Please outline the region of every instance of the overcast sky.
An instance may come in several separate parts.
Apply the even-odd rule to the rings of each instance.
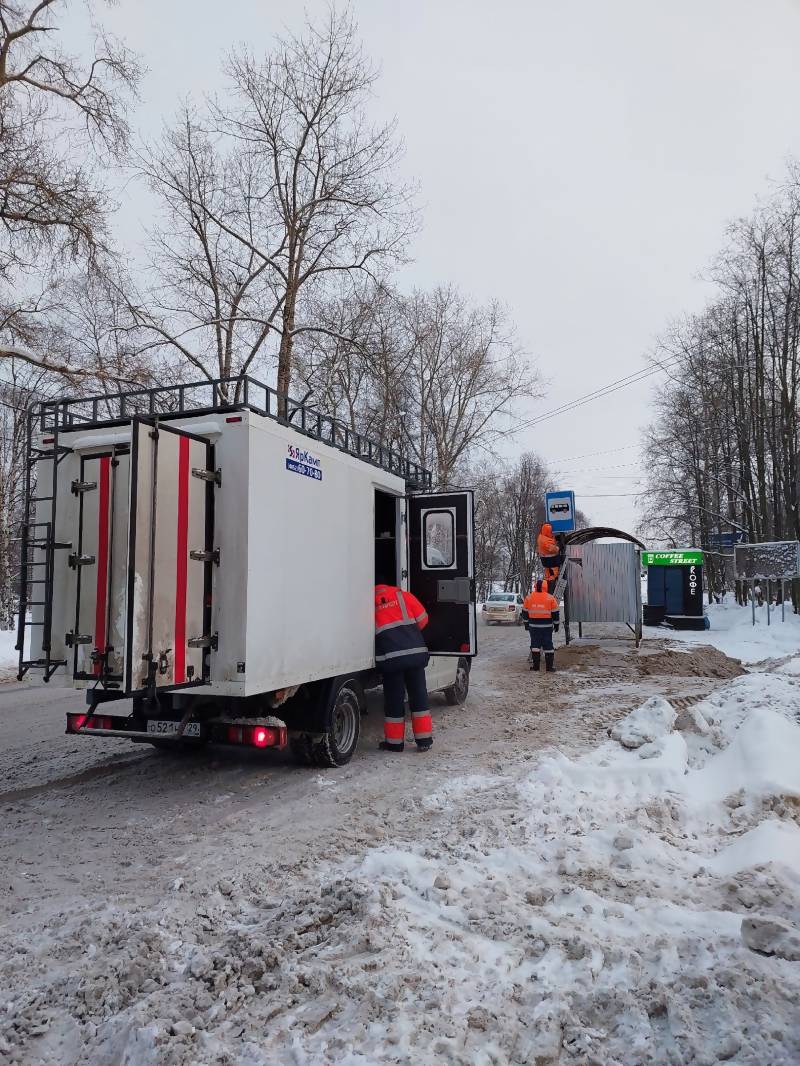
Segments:
[[[497,298],[507,302],[523,345],[549,380],[546,396],[526,413],[537,415],[637,370],[670,318],[700,308],[711,290],[700,276],[723,241],[726,221],[749,212],[792,154],[800,156],[800,0],[356,0],[352,5],[367,51],[382,68],[375,109],[386,118],[396,114],[407,151],[403,170],[420,182],[425,223],[402,281],[408,286],[453,281],[478,300]],[[242,41],[266,51],[277,31],[300,28],[306,10],[312,17],[326,5],[270,0],[121,0],[103,20],[142,56],[148,70],[136,123],[144,134],[156,132],[182,95],[221,88],[220,59],[223,50]],[[640,471],[636,446],[647,417],[652,380],[521,433],[503,446],[508,458],[532,448],[562,472],[561,487],[573,488],[592,521],[632,529],[636,521],[633,496],[608,495],[635,492]],[[132,234],[147,202],[136,194],[124,206],[123,232]]]

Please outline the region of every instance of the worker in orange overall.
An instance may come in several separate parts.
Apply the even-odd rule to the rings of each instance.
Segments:
[[[375,587],[376,666],[382,672],[384,697],[384,739],[379,746],[382,750],[396,752],[404,751],[405,725],[404,699],[407,691],[411,713],[413,734],[419,751],[428,751],[432,745],[432,722],[429,710],[425,671],[429,658],[428,650],[421,632],[427,624],[428,616],[424,607],[414,595],[397,587],[382,584]]]
[[[548,590],[552,591],[557,580],[564,557],[564,552],[558,541],[554,536],[551,524],[544,523],[537,538],[537,553],[544,569],[544,577],[548,584]]]
[[[527,626],[530,638],[531,656],[531,670],[540,671],[541,654],[544,650],[546,672],[555,672],[553,634],[559,630],[560,616],[558,601],[548,591],[546,582],[538,579],[533,590],[525,598],[523,608],[527,615]]]

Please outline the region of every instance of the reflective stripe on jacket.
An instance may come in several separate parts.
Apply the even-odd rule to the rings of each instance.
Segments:
[[[427,612],[418,599],[411,593],[393,586],[379,585],[375,589],[375,601],[376,663],[380,668],[385,665],[400,668],[410,665],[422,665],[422,657],[427,657],[428,650],[421,633],[428,620]]]
[[[548,628],[560,622],[560,615],[558,602],[551,594],[544,590],[540,591],[534,590],[527,595],[524,602],[524,610],[528,613],[529,628]]]

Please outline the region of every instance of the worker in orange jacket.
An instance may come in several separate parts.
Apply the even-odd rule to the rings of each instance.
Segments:
[[[552,590],[557,579],[564,559],[564,553],[562,547],[554,536],[551,524],[544,523],[537,538],[537,553],[544,569],[544,575],[548,585],[548,590]]]
[[[429,710],[425,671],[430,656],[421,632],[428,623],[427,612],[419,600],[409,592],[393,586],[381,584],[375,587],[376,666],[382,672],[384,697],[384,741],[379,745],[382,750],[400,752],[404,750],[405,726],[404,698],[407,691],[411,713],[413,734],[419,751],[428,751],[432,745],[432,721]]]
[[[546,672],[555,671],[553,633],[559,631],[560,615],[558,602],[548,591],[546,582],[539,579],[524,601],[523,609],[527,616],[527,626],[530,638],[531,656],[531,670],[540,671],[541,654],[544,650]]]

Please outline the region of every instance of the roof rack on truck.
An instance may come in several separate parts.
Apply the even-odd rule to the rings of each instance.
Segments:
[[[124,422],[135,416],[156,416],[161,420],[244,409],[287,425],[306,436],[329,445],[403,478],[411,490],[428,490],[433,482],[431,472],[391,448],[356,431],[345,423],[322,413],[306,401],[296,400],[249,376],[241,376],[91,396],[41,401],[32,410],[39,431],[96,427]]]

